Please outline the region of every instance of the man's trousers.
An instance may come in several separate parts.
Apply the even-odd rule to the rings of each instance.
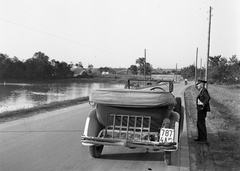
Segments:
[[[205,119],[207,115],[207,111],[205,110],[198,110],[197,113],[197,123],[198,135],[198,139],[202,141],[207,141],[207,136],[206,123]]]

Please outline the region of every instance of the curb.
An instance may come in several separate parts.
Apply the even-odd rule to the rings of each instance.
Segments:
[[[180,169],[181,171],[190,170],[190,162],[189,158],[190,160],[189,153],[190,155],[189,150],[188,137],[187,120],[186,122],[187,114],[186,109],[185,96],[185,92],[189,86],[184,90],[184,91],[182,95],[181,96],[182,101],[182,105],[184,108],[184,113],[183,128],[181,136],[180,149],[181,147],[180,162]]]

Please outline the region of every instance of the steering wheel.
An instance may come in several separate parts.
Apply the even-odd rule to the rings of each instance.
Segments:
[[[151,91],[160,90],[165,91],[163,88],[159,87],[154,87],[150,89]]]

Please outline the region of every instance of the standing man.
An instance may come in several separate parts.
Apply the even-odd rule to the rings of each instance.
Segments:
[[[205,89],[205,84],[208,82],[204,80],[198,80],[197,84],[196,84],[198,89],[200,93],[199,94],[197,97],[196,101],[197,109],[197,120],[198,138],[194,140],[200,142],[207,142],[207,133],[205,119],[207,115],[208,114],[206,113],[210,111],[210,107],[209,103],[210,99],[210,96],[206,88]]]

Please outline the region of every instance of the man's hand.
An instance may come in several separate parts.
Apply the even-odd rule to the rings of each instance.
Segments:
[[[203,105],[203,104],[198,98],[198,105]]]

